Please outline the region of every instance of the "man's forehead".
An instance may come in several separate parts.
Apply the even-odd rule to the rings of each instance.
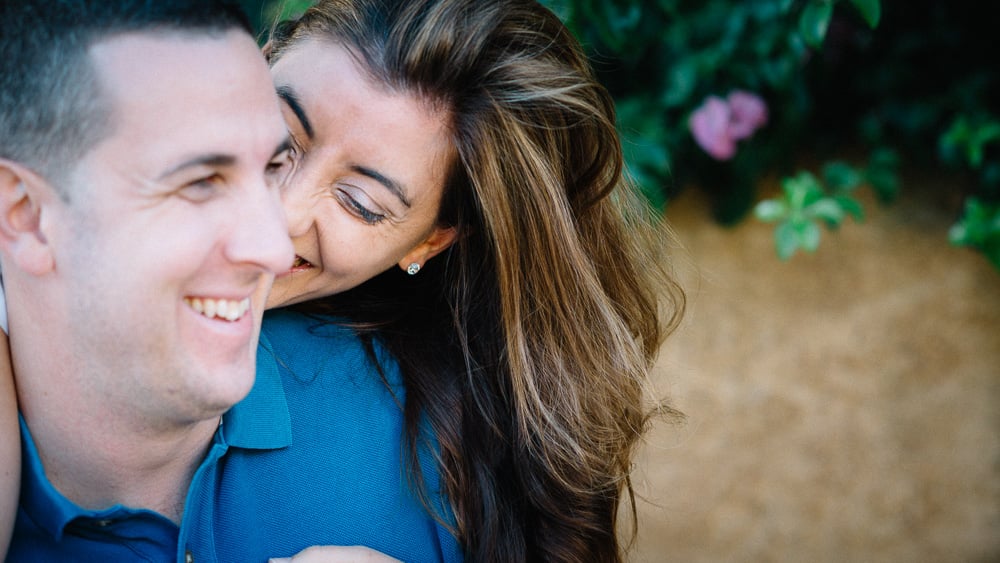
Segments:
[[[89,47],[89,54],[95,68],[102,78],[116,85],[119,80],[125,84],[134,83],[146,76],[153,78],[168,70],[197,70],[196,62],[206,65],[240,62],[250,65],[257,64],[262,57],[255,49],[247,49],[247,44],[254,41],[246,33],[235,29],[223,32],[215,31],[198,32],[169,30],[117,33],[98,40]],[[170,87],[168,83],[160,83],[160,87]]]
[[[170,32],[121,34],[92,45],[91,51],[102,93],[108,99],[119,143],[126,146],[137,145],[160,154],[211,152],[229,153],[247,150],[270,153],[284,138],[285,130],[268,69],[252,38],[241,31],[234,30],[226,33],[200,34]],[[264,145],[255,149],[247,146],[249,141]]]

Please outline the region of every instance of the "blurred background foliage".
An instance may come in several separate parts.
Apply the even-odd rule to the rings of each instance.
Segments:
[[[775,223],[775,250],[782,259],[818,248],[823,228],[837,228],[845,219],[864,220],[864,208],[855,196],[858,189],[872,189],[880,202],[891,203],[901,191],[900,167],[917,174],[934,167],[948,169],[955,182],[939,187],[965,202],[948,237],[954,244],[975,247],[1000,270],[1000,122],[998,68],[990,39],[996,27],[975,3],[912,0],[543,0],[583,42],[601,80],[615,97],[629,170],[655,208],[662,209],[684,189],[702,190],[710,199],[716,220],[728,225],[750,217]],[[312,3],[308,0],[243,0],[255,25],[264,30],[276,17],[294,17]],[[781,194],[762,201],[758,189],[764,177],[781,176]],[[816,171],[795,169],[801,162],[818,162]]]

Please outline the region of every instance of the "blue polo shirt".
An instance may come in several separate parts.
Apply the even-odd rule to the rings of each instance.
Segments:
[[[181,527],[154,512],[118,506],[98,511],[81,509],[60,494],[47,480],[29,431],[22,419],[23,465],[21,500],[7,561],[91,561],[264,562],[270,557],[288,557],[311,545],[365,545],[407,562],[460,562],[463,556],[454,538],[423,505],[414,492],[406,463],[401,405],[404,395],[397,365],[381,349],[377,350],[390,387],[383,382],[353,332],[290,311],[267,313],[258,353],[256,384],[248,396],[227,413],[189,489]],[[418,453],[430,502],[450,520],[439,486],[432,452],[425,449]]]

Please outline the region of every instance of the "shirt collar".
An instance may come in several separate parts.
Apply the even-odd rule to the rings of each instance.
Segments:
[[[289,446],[292,442],[291,421],[286,399],[273,349],[266,336],[262,331],[257,351],[255,383],[250,393],[223,416],[222,432],[226,442],[231,446],[248,449],[277,449]]]

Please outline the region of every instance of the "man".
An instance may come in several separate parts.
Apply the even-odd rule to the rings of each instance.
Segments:
[[[0,1],[0,259],[6,291],[25,458],[21,499],[9,560],[190,560],[211,547],[213,514],[192,493],[215,472],[221,416],[251,390],[264,299],[276,272],[287,271],[293,257],[277,190],[289,142],[268,72],[239,10],[204,0],[153,2],[141,0]]]

